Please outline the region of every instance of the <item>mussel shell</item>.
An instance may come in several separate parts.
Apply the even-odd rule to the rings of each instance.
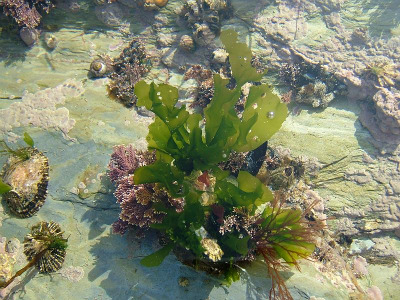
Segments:
[[[45,238],[56,237],[63,238],[63,232],[61,229],[60,225],[54,222],[46,222],[42,221],[32,227],[31,233],[27,235],[24,239],[24,253],[26,256],[28,261],[30,261],[46,247]],[[40,273],[49,273],[54,272],[58,270],[62,267],[66,255],[66,251],[62,249],[48,249],[41,258],[37,261],[36,266]]]
[[[49,177],[49,166],[47,157],[41,152],[34,148],[29,147],[29,148],[22,149],[31,155],[29,159],[24,160],[15,155],[11,155],[4,168],[1,176],[3,181],[11,186],[12,190],[2,196],[13,213],[22,218],[30,217],[31,216],[38,212],[45,202],[47,193],[47,189]]]

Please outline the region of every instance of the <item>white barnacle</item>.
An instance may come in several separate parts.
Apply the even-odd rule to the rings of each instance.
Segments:
[[[205,251],[204,253],[214,262],[220,261],[224,253],[220,247],[217,242],[217,240],[208,238],[204,238],[201,240],[201,244]]]

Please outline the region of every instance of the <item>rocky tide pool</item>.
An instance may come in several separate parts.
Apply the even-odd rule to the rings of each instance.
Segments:
[[[398,0],[298,0],[294,1],[240,0],[139,0],[95,1],[63,0],[57,1],[5,0],[0,3],[0,149],[2,204],[0,208],[0,287],[0,299],[326,299],[396,299],[400,278],[400,109],[400,9]],[[26,272],[9,281],[25,265]]]

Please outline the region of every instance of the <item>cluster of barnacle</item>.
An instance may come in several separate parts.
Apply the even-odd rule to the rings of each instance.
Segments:
[[[399,67],[394,65],[387,62],[374,62],[376,63],[368,64],[364,73],[366,78],[371,79],[378,81],[379,85],[383,87],[387,87],[394,86],[396,81],[400,81],[400,72]]]
[[[295,97],[295,101],[299,103],[303,103],[311,105],[313,107],[320,107],[324,108],[328,106],[331,101],[335,98],[334,92],[327,92],[327,87],[325,83],[319,80],[318,80],[313,83],[310,83],[301,87],[297,92]]]
[[[213,40],[216,34],[219,34],[222,19],[229,18],[232,13],[232,9],[230,0],[186,0],[182,8],[179,13],[180,19],[190,27],[193,31],[193,38],[197,44],[201,45],[208,44],[209,40]]]
[[[115,183],[117,187],[114,194],[120,206],[121,210],[118,221],[113,224],[113,232],[123,234],[130,228],[140,229],[136,233],[140,235],[152,224],[159,223],[163,220],[165,213],[157,211],[153,208],[153,204],[160,201],[170,207],[174,207],[178,211],[182,210],[183,206],[183,200],[176,199],[172,199],[165,190],[156,184],[148,184],[134,185],[133,171],[142,166],[152,164],[155,160],[155,153],[148,151],[140,151],[133,148],[132,145],[127,146],[119,145],[114,148],[108,168],[111,181]]]
[[[304,64],[300,63],[287,63],[282,66],[279,71],[279,75],[288,86],[293,89],[297,88],[297,87],[302,84],[298,81],[302,80],[302,69],[304,68]]]
[[[117,99],[126,106],[129,107],[133,106],[136,102],[136,96],[134,93],[134,85],[141,79],[143,75],[149,71],[150,63],[144,47],[138,40],[134,39],[130,43],[122,52],[119,57],[112,59],[106,55],[97,57],[91,64],[90,69],[91,77],[109,77],[111,80],[108,86],[110,95]]]
[[[200,65],[194,65],[186,71],[184,76],[184,80],[192,79],[196,80],[198,86],[196,98],[195,102],[191,105],[194,107],[198,106],[204,108],[209,104],[213,96],[214,92],[213,75],[211,70],[205,68]]]
[[[232,151],[229,156],[227,161],[220,163],[219,166],[224,170],[229,170],[232,174],[236,175],[238,174],[240,170],[244,170],[248,168],[248,164],[249,164],[247,157],[248,152],[240,152]]]
[[[279,191],[277,190],[287,189],[294,183],[303,177],[305,173],[305,167],[303,162],[298,158],[293,158],[286,153],[277,151],[270,147],[268,147],[263,163],[257,176],[263,183],[269,186],[274,190]]]
[[[336,95],[344,92],[345,86],[340,84],[338,80],[331,74],[325,71],[318,65],[310,65],[303,62],[298,63],[290,63],[283,65],[279,71],[279,75],[285,83],[291,87],[291,93],[286,95],[286,103],[292,99],[299,103],[311,104],[314,107],[320,107],[324,108],[328,106],[330,102],[334,99]]]
[[[54,1],[50,0],[4,0],[0,2],[0,7],[3,7],[3,13],[7,16],[11,16],[17,22],[18,26],[30,28],[34,28],[39,25],[42,17],[40,13],[48,13],[51,8],[54,7]]]

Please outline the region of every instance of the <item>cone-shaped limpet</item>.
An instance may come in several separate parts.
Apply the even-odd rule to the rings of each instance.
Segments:
[[[49,169],[48,159],[43,153],[32,147],[28,147],[19,150],[19,152],[25,152],[29,158],[25,159],[15,154],[11,154],[1,174],[2,181],[12,187],[12,190],[4,194],[3,197],[7,203],[11,211],[21,218],[29,217],[35,214],[45,202],[49,177],[48,173]]]

